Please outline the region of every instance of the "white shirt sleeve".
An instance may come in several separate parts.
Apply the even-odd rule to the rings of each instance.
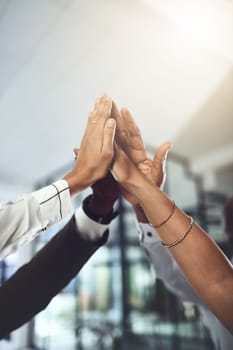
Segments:
[[[203,323],[209,328],[211,335],[213,341],[216,349],[223,350],[228,350],[233,349],[233,337],[230,333],[207,307],[201,300],[192,288],[180,269],[169,250],[161,244],[161,240],[155,229],[148,224],[140,223],[139,222],[138,227],[140,244],[145,250],[148,256],[150,262],[155,271],[156,276],[163,281],[167,288],[177,296],[181,298],[181,300],[191,302],[197,305],[201,315]]]
[[[83,207],[80,207],[76,210],[75,215],[77,229],[79,233],[85,240],[96,241],[102,237],[104,232],[109,228],[109,224],[105,225],[106,224],[101,224],[89,218],[85,213],[82,208]]]
[[[0,258],[2,258],[16,250],[18,246],[23,244],[31,240],[42,230],[66,217],[68,215],[72,213],[73,209],[68,185],[65,180],[59,180],[48,186],[34,192],[20,196],[16,201],[6,203],[0,206]]]
[[[179,297],[184,301],[192,302],[198,305],[199,304],[204,305],[200,299],[195,292],[185,277],[177,264],[171,254],[169,250],[161,244],[161,240],[157,233],[155,229],[148,224],[142,223],[138,223],[139,236],[140,244],[145,250],[151,264],[155,271],[157,278],[161,279],[169,290]]]

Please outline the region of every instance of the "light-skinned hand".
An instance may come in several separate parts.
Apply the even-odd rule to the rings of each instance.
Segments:
[[[81,143],[76,161],[73,170],[64,177],[70,188],[71,194],[78,192],[88,187],[106,175],[111,164],[114,152],[114,147],[113,149],[116,123],[114,119],[110,117],[112,102],[111,98],[106,95],[99,97],[96,101],[93,111],[89,114],[87,126],[83,137]]]

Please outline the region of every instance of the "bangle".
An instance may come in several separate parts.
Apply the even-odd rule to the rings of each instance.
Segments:
[[[176,207],[175,201],[173,199],[172,201],[172,210],[169,216],[162,222],[158,225],[156,225],[149,223],[149,225],[155,228],[158,228],[165,224],[172,216],[174,214]]]
[[[186,231],[182,236],[172,243],[169,244],[162,241],[161,242],[162,245],[168,248],[174,247],[175,246],[182,242],[191,230],[193,226],[193,219],[190,215],[189,217],[190,219],[190,223],[188,229]]]

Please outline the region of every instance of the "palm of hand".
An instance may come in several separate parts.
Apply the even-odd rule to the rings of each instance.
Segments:
[[[155,158],[154,162],[149,158],[141,136],[139,129],[134,125],[131,129],[122,133],[117,135],[118,139],[118,143],[120,141],[121,146],[128,156],[133,162],[137,167],[149,181],[158,186],[160,186],[162,182],[164,176],[163,172],[163,168],[161,165],[161,160]],[[138,199],[122,187],[120,190],[124,198],[133,205],[138,204]]]
[[[133,118],[129,111],[125,108],[122,109],[120,113],[115,103],[113,102],[111,114],[116,120],[117,124],[116,137],[117,144],[122,148],[128,157],[150,182],[160,187],[162,183],[165,178],[165,166],[164,162],[165,156],[167,152],[171,145],[170,143],[165,143],[159,147],[154,157],[153,162],[149,157],[146,150],[140,131]],[[138,204],[138,199],[127,191],[127,190],[121,187],[120,189],[121,193],[127,201],[134,205]]]
[[[133,142],[128,148],[128,154],[130,154],[130,157],[137,167],[148,180],[156,186],[160,188],[162,187],[165,181],[166,173],[165,169],[166,161],[166,156],[171,146],[171,142],[166,142],[161,145],[160,146],[155,154],[153,161],[147,156],[147,152],[141,139],[140,145],[140,149],[135,148]],[[138,205],[138,199],[123,188],[121,188],[121,192],[125,199],[133,205]],[[135,161],[135,159],[142,159],[137,164]],[[129,141],[128,144],[129,145]]]
[[[121,146],[127,155],[144,175],[150,179],[151,179],[151,171],[152,161],[148,157],[140,132],[137,126],[128,119],[128,129],[118,130],[117,135],[117,141]],[[120,190],[123,197],[129,202],[133,205],[138,204],[138,199],[133,195],[121,186]]]
[[[153,163],[151,159],[147,158],[146,160],[137,164],[137,167],[148,180],[155,185],[159,187],[161,186],[163,179],[164,175],[163,170],[161,165],[160,169],[155,168]],[[123,188],[121,186],[120,190],[125,199],[133,205],[137,205],[138,203],[138,199],[129,192]]]

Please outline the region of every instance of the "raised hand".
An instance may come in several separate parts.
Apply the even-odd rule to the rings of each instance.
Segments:
[[[72,191],[77,192],[86,188],[105,176],[110,168],[114,152],[113,145],[114,141],[116,121],[110,116],[112,105],[112,101],[110,97],[103,95],[96,102],[93,111],[89,114],[87,126],[82,140],[77,159],[74,166],[73,170],[64,177],[68,183]]]
[[[150,165],[151,161],[149,159],[141,136],[140,131],[130,113],[126,108],[122,109],[120,113],[115,102],[113,100],[112,107],[111,116],[115,119],[117,124],[116,135],[116,142],[119,146],[118,151],[118,157],[125,157],[120,150],[121,148],[127,156],[131,159],[136,166],[143,163],[144,165],[146,164]],[[121,193],[125,199],[134,205],[138,202],[137,198],[130,194],[125,188],[121,187]]]
[[[129,111],[125,107],[119,111],[114,101],[113,100],[111,113],[111,117],[115,119],[117,124],[116,135],[116,141],[119,146],[123,149],[129,158],[133,161],[135,165],[145,162],[149,159],[140,131],[133,118]]]
[[[108,213],[112,210],[114,205],[120,194],[119,185],[112,175],[110,171],[109,171],[106,176],[92,184],[91,189],[92,187],[93,194],[92,192],[92,197],[89,202],[89,209],[90,209],[97,214],[105,215],[104,214]],[[76,160],[78,157],[79,151],[78,147],[73,150]]]
[[[167,153],[171,146],[171,142],[165,142],[160,146],[155,154],[153,162],[149,157],[144,144],[140,131],[133,118],[130,112],[125,107],[119,111],[115,103],[113,101],[111,116],[117,121],[116,138],[117,144],[119,145],[128,157],[134,164],[148,179],[150,181],[157,186],[160,187],[164,184],[165,178],[165,161]],[[136,205],[138,200],[123,188],[121,191],[126,200],[128,200],[131,204]]]
[[[142,221],[137,214],[137,216],[140,222],[150,222],[156,229],[161,239],[163,245],[169,248],[175,259],[186,277],[202,300],[219,319],[230,331],[233,335],[233,316],[232,312],[233,300],[233,270],[232,265],[213,241],[208,234],[179,208],[173,204],[170,198],[162,191],[157,187],[162,185],[164,177],[164,162],[167,152],[171,146],[169,142],[160,146],[151,165],[148,166],[147,159],[141,162],[135,157],[134,161],[134,152],[139,151],[140,156],[142,149],[135,149],[129,141],[131,136],[127,127],[127,119],[124,119],[124,112],[122,111],[123,120],[125,121],[124,128],[120,125],[117,137],[117,142],[116,151],[112,168],[112,172],[121,185],[138,199],[138,206],[146,221]],[[145,177],[142,173],[142,171],[147,173]],[[137,142],[139,137],[137,133]]]

